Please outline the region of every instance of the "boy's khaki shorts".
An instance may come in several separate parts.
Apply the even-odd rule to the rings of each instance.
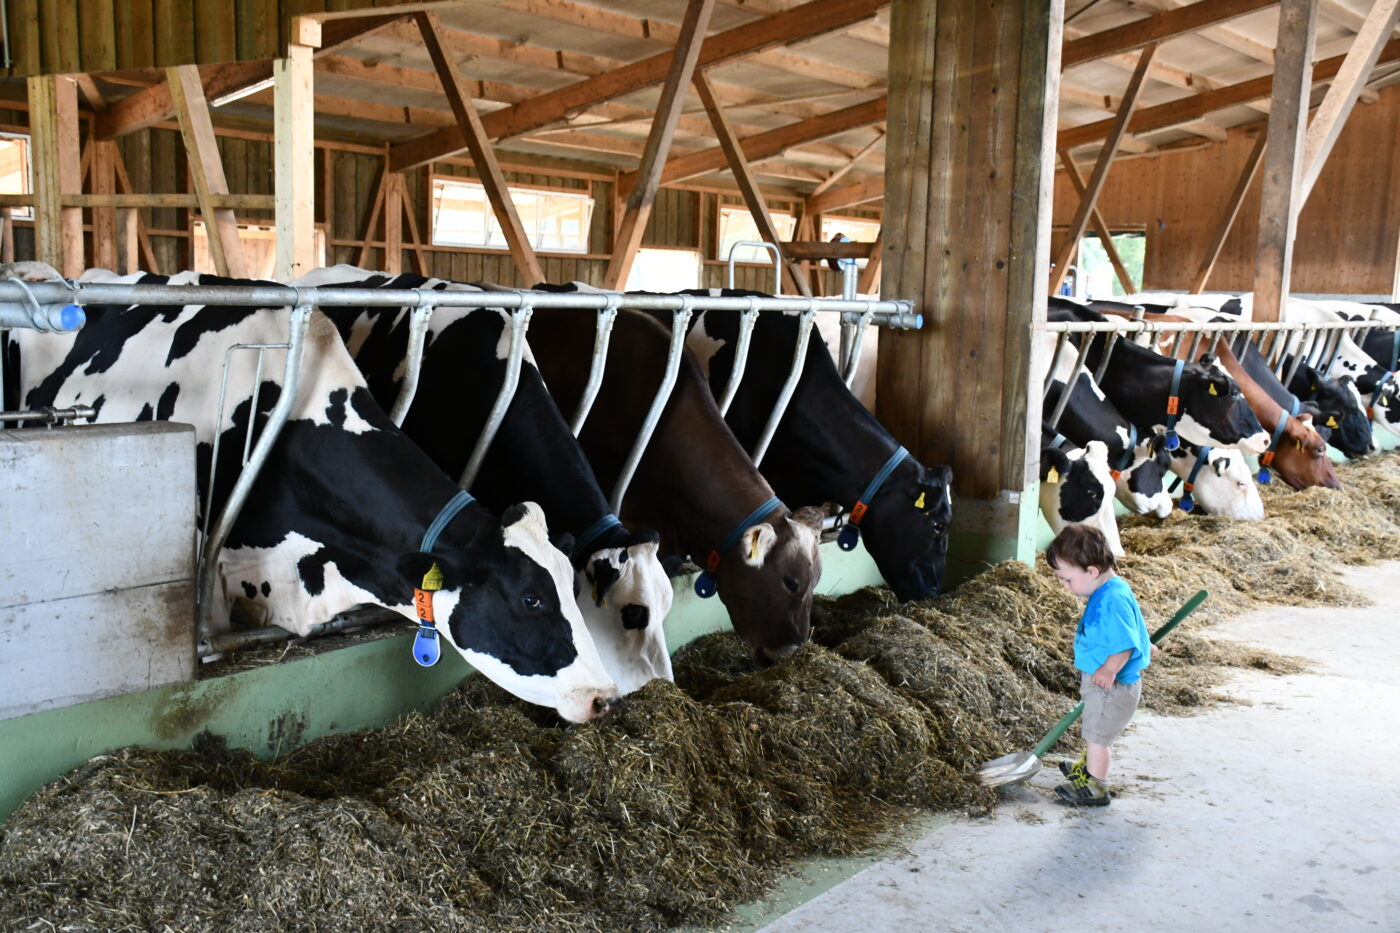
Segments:
[[[1081,697],[1085,703],[1081,723],[1081,733],[1084,741],[1099,745],[1110,746],[1128,724],[1140,700],[1141,690],[1141,679],[1129,684],[1115,682],[1111,690],[1106,690],[1094,684],[1090,675],[1081,673]]]

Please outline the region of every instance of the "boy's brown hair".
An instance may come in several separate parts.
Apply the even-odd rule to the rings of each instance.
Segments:
[[[1062,529],[1046,550],[1046,559],[1051,568],[1056,568],[1063,562],[1084,570],[1096,566],[1102,572],[1116,569],[1116,560],[1101,531],[1094,527],[1082,524],[1071,524]]]

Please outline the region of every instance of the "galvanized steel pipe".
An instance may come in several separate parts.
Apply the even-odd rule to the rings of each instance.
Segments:
[[[505,378],[467,464],[457,484],[464,490],[469,490],[497,433],[517,389],[526,342],[525,336],[533,309],[527,305],[516,309],[511,316],[511,333]]]
[[[397,427],[401,427],[415,397],[421,372],[421,364],[426,342],[426,335],[435,308],[431,306],[420,306],[412,309],[410,313],[409,331],[404,363],[405,369],[398,395],[389,414],[390,419]]]
[[[804,371],[806,354],[816,313],[815,307],[811,307],[802,314],[799,320],[799,330],[791,369],[752,455],[755,466],[760,465]]]
[[[618,313],[618,304],[620,297],[616,292],[608,295],[609,301],[608,305],[598,311],[594,348],[588,380],[570,426],[573,436],[578,437],[600,390],[605,371],[611,335]]]
[[[620,516],[626,492],[675,386],[683,356],[689,323],[693,313],[694,296],[680,296],[683,300],[683,307],[673,313],[672,332],[666,367],[661,384],[616,483],[610,502],[612,513]]]
[[[760,313],[757,306],[758,298],[751,298],[752,304],[750,308],[741,313],[734,355],[731,365],[731,373],[722,398],[719,403],[719,409],[722,416],[726,415],[743,379],[752,338],[752,333]]]

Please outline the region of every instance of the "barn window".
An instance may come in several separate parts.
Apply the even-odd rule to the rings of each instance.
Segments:
[[[732,206],[721,206],[719,213],[719,259],[729,261],[731,245],[743,241],[760,241],[764,239],[760,234],[752,216],[746,207]],[[770,215],[780,237],[784,240],[791,240],[795,226],[794,216],[790,212],[770,211]],[[745,247],[735,252],[735,262],[756,263],[772,263],[771,253],[757,247]]]
[[[820,241],[830,242],[837,233],[843,234],[851,241],[863,243],[874,243],[878,238],[881,227],[880,220],[873,218],[860,218],[822,215]],[[857,266],[863,268],[868,264],[869,259],[856,259]]]
[[[1082,296],[1096,298],[1108,298],[1127,294],[1123,288],[1099,236],[1095,233],[1087,233],[1081,240],[1080,254],[1077,265],[1083,278],[1083,288],[1077,290]],[[1146,232],[1140,231],[1112,232],[1112,241],[1126,270],[1135,284],[1142,286],[1145,261]]]
[[[0,133],[0,194],[17,194],[24,195],[33,193],[32,182],[29,136]],[[14,218],[33,219],[33,206],[11,208],[10,216]]]
[[[537,250],[551,252],[586,253],[594,204],[592,196],[581,192],[511,186],[508,190],[529,242]],[[431,240],[432,245],[508,249],[506,237],[491,208],[483,186],[477,183],[448,177],[433,177],[432,182]]]
[[[273,226],[249,224],[238,224],[238,232],[247,266],[248,275],[254,278],[273,279],[276,265],[276,232]],[[201,221],[195,221],[192,226],[193,260],[194,270],[201,273],[216,273],[205,224]],[[314,232],[314,244],[319,266],[326,266],[325,231],[318,226]]]
[[[642,248],[638,252],[631,269],[624,290],[631,291],[673,292],[683,289],[701,287],[702,258],[699,250],[668,248]]]

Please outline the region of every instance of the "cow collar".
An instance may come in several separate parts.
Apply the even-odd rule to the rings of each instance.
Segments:
[[[1185,512],[1191,512],[1194,508],[1194,498],[1192,494],[1200,471],[1206,462],[1212,447],[1208,445],[1200,448],[1195,461],[1189,475],[1185,480],[1184,493],[1178,507]],[[1169,488],[1168,493],[1174,492],[1183,483],[1182,479],[1179,475]]]
[[[441,651],[433,613],[432,593],[442,588],[443,580],[440,568],[434,563],[425,574],[421,583],[414,591],[414,603],[419,625],[412,648],[414,660],[422,667],[432,667],[440,659]],[[418,549],[423,552],[430,552],[444,529],[465,507],[476,500],[464,490],[460,490],[441,509],[425,532]]]
[[[1120,477],[1122,472],[1127,470],[1131,467],[1136,454],[1136,449],[1138,438],[1138,431],[1134,424],[1128,423],[1129,440],[1125,450],[1119,462],[1110,470],[1112,478],[1116,482]]]
[[[909,454],[906,448],[900,446],[875,475],[851,509],[846,524],[838,535],[838,547],[845,551],[852,551],[859,541],[859,525],[867,511],[869,503],[894,470]]]
[[[1269,468],[1274,458],[1288,420],[1298,415],[1301,405],[1300,401],[1295,397],[1291,397],[1292,401],[1288,414],[1280,418],[1273,432],[1269,448],[1260,458],[1260,469],[1257,475],[1258,481],[1262,484],[1268,484],[1271,480],[1271,472]]]
[[[1380,401],[1385,388],[1387,384],[1392,382],[1396,376],[1396,372],[1392,370],[1387,372],[1377,383],[1372,393],[1371,399],[1367,409],[1367,416],[1374,419],[1374,409]],[[1397,331],[1397,338],[1400,339],[1400,331]]]
[[[723,556],[736,545],[746,530],[784,505],[777,496],[773,496],[763,503],[733,529],[718,548],[712,550],[706,560],[707,569],[700,574],[694,585],[695,592],[703,599],[714,595],[717,589],[716,573]]]
[[[1176,450],[1179,446],[1179,437],[1175,430],[1175,426],[1180,407],[1179,390],[1181,378],[1184,369],[1185,361],[1179,358],[1175,363],[1170,390],[1166,406],[1167,417],[1166,422],[1166,431],[1164,435],[1164,445],[1167,450]]]
[[[614,513],[607,513],[600,518],[577,538],[573,550],[575,558],[584,557],[591,553],[591,545],[606,532],[623,524]]]

